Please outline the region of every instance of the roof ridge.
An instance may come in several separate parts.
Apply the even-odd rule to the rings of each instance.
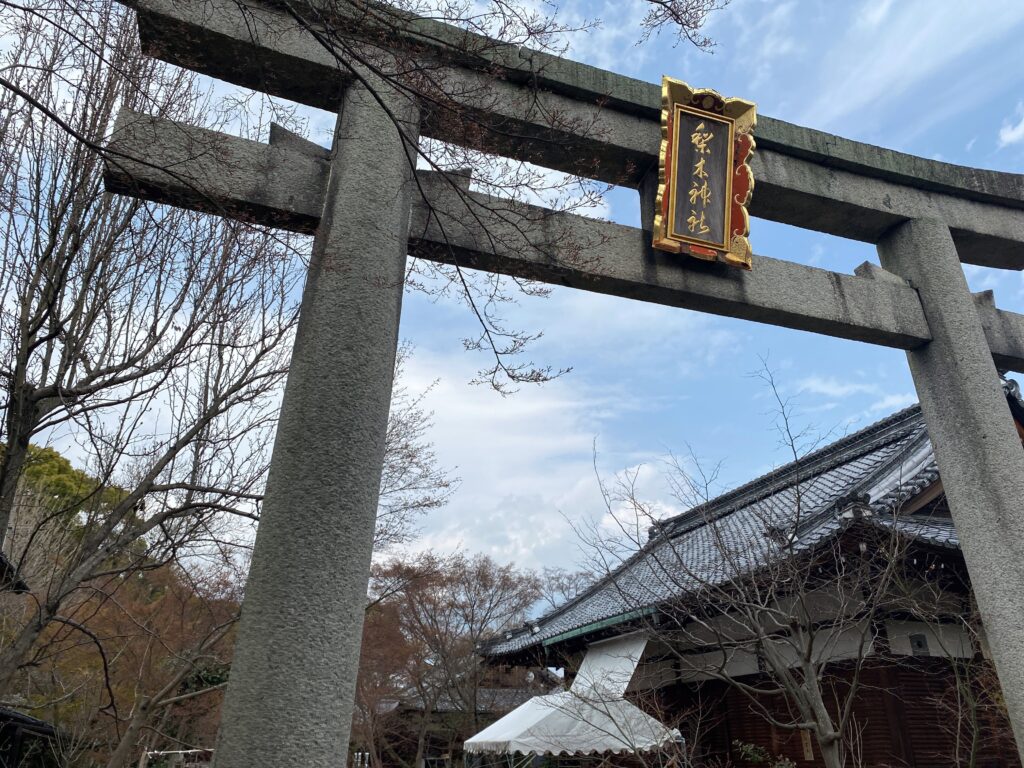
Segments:
[[[877,490],[876,486],[886,478],[888,474],[899,468],[900,472],[895,484],[876,497],[873,501],[877,501],[890,493],[894,489],[905,487],[910,480],[916,478],[927,466],[928,462],[920,457],[920,464],[912,468],[915,472],[908,478],[903,476],[904,463],[915,457],[918,451],[924,451],[926,444],[928,448],[927,454],[934,462],[934,450],[931,444],[930,436],[926,424],[924,429],[914,438],[909,441],[904,450],[894,454],[869,473],[852,488],[851,492],[867,494],[869,490]]]
[[[912,420],[922,418],[920,404],[914,404],[803,456],[787,463],[701,504],[672,517],[658,522],[651,526],[651,537],[655,534],[674,536],[700,526],[689,526],[686,524],[696,522],[707,523],[710,512],[719,518],[766,495],[770,495],[808,476],[815,476],[872,450],[890,439],[892,429]],[[860,450],[851,451],[855,447]]]
[[[771,493],[777,492],[793,474],[814,475],[875,449],[890,438],[889,430],[920,415],[920,404],[914,404],[835,441],[777,469],[727,492],[687,511],[652,526],[653,533],[643,545],[615,567],[607,569],[605,574],[576,596],[530,623],[546,623],[566,612],[598,591],[611,581],[619,571],[635,560],[646,555],[649,549],[660,542],[698,527],[686,528],[680,525],[688,515],[694,522],[699,514],[701,526],[709,521],[706,512],[725,503],[726,508],[719,510],[716,520],[730,513],[738,503],[750,503],[748,496],[756,496],[756,491]],[[511,637],[500,635],[485,642],[483,646],[498,645],[530,631],[529,629],[510,630]],[[863,443],[852,457],[843,453],[870,435],[874,435],[873,439]]]
[[[865,456],[890,446],[895,448],[879,456],[878,461],[851,467],[851,473],[839,473],[843,477],[850,476],[843,499],[868,503],[877,514],[861,518],[873,525],[901,519],[894,512],[902,502],[920,492],[939,477],[920,404],[913,404],[828,444],[685,512],[653,525],[649,540],[573,598],[531,622],[529,628],[493,638],[484,645],[484,654],[498,656],[518,653],[582,627],[603,626],[609,618],[633,616],[632,612],[612,614],[621,608],[617,602],[602,604],[601,591],[666,541],[676,539],[758,502],[768,495],[787,491],[796,483],[822,475],[846,464],[854,465]],[[825,524],[836,510],[836,498],[832,495],[803,521],[808,531],[846,525],[841,519]],[[958,546],[952,521],[904,519],[904,523],[917,526],[923,530],[947,532],[945,539],[932,541],[938,546]],[[1016,382],[1004,378],[1003,387],[1015,418],[1024,423],[1024,403]],[[912,460],[912,476],[890,484],[887,478],[908,457]],[[865,489],[882,490],[883,485],[887,487],[878,498],[864,500]],[[933,458],[926,461],[923,452],[926,444]],[[575,617],[572,612],[582,606],[584,613]],[[541,628],[553,625],[555,633]],[[591,600],[596,613],[588,604]]]
[[[923,488],[917,478],[927,471],[928,462],[922,462],[912,476],[914,482],[908,483],[900,482],[873,501],[869,497],[868,491],[895,469],[901,466],[927,443],[930,447],[930,436],[925,428],[917,436],[910,439],[902,449],[894,453],[853,485],[831,505],[824,506],[808,515],[793,527],[793,533],[799,537],[821,525],[822,521],[835,517],[847,506],[861,504],[874,508],[878,506],[880,500],[886,498],[896,489],[913,489],[908,495],[913,496]],[[879,439],[868,444],[866,451],[858,452],[856,457],[872,451],[887,443]]]

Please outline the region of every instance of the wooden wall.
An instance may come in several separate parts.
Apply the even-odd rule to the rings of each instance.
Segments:
[[[854,701],[853,718],[857,735],[855,748],[860,755],[847,762],[851,766],[903,766],[907,768],[946,768],[966,766],[973,736],[976,768],[1021,768],[1010,730],[992,696],[981,696],[982,705],[978,713],[979,733],[972,735],[966,715],[958,721],[957,712],[966,712],[966,699],[957,697],[958,681],[947,661],[939,659],[904,659],[897,665],[878,663],[862,671],[860,687]],[[799,768],[824,765],[814,737],[775,726],[755,711],[747,697],[735,688],[715,680],[696,685],[677,685],[659,691],[658,702],[648,702],[667,723],[671,719],[687,737],[703,746],[697,765],[721,765],[727,758],[740,765],[734,745],[737,740],[766,748],[773,756],[781,755],[794,761]],[[792,721],[784,697],[775,697],[768,704],[779,721]],[[843,699],[851,678],[849,671],[837,670],[833,684]],[[705,732],[700,735],[697,723],[703,723]]]

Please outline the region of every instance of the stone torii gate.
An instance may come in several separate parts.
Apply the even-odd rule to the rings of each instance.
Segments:
[[[1019,745],[1024,746],[1024,455],[1000,386],[997,368],[1024,370],[1024,316],[996,309],[990,295],[971,295],[960,262],[1019,270],[1024,268],[1024,177],[924,160],[761,117],[753,166],[757,187],[749,212],[754,216],[877,244],[883,269],[866,264],[853,276],[756,255],[750,273],[654,251],[650,248],[660,140],[660,87],[544,54],[500,45],[441,24],[410,18],[387,30],[387,45],[409,48],[463,88],[452,91],[475,122],[474,146],[492,153],[639,189],[643,227],[633,228],[501,201],[470,191],[465,178],[414,169],[418,135],[460,143],[456,124],[376,71],[328,54],[315,29],[304,28],[274,0],[133,0],[146,52],[218,78],[339,114],[331,152],[275,128],[267,145],[125,111],[109,146],[107,186],[116,191],[316,235],[215,757],[218,768],[337,766],[345,761],[407,255],[645,301],[736,317],[906,350]],[[325,0],[305,0],[305,7],[325,7]]]

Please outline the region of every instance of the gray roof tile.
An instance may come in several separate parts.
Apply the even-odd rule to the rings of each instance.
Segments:
[[[639,551],[576,598],[539,619],[536,632],[528,629],[493,642],[484,652],[493,657],[517,653],[568,632],[635,612],[638,608],[656,605],[686,592],[688,586],[725,579],[746,571],[778,553],[772,536],[791,535],[795,527],[798,546],[810,547],[843,528],[836,512],[857,498],[865,501],[879,514],[872,520],[938,546],[959,546],[951,521],[893,517],[890,513],[937,479],[938,472],[919,406],[913,406],[682,514],[652,526],[650,539]]]

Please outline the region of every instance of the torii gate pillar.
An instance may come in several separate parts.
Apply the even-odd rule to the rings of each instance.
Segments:
[[[216,768],[321,768],[344,765],[346,760],[392,384],[405,273],[412,183],[419,120],[417,107],[382,82],[372,82],[372,91],[360,83],[347,89],[337,121],[329,180],[302,301],[300,318],[276,438],[214,760]]]
[[[933,338],[929,343],[906,352],[966,563],[1020,751],[1024,755],[1024,552],[1024,452],[991,355],[973,295],[971,294],[948,225],[938,220],[911,220],[899,226],[877,245],[882,265],[917,288]]]

